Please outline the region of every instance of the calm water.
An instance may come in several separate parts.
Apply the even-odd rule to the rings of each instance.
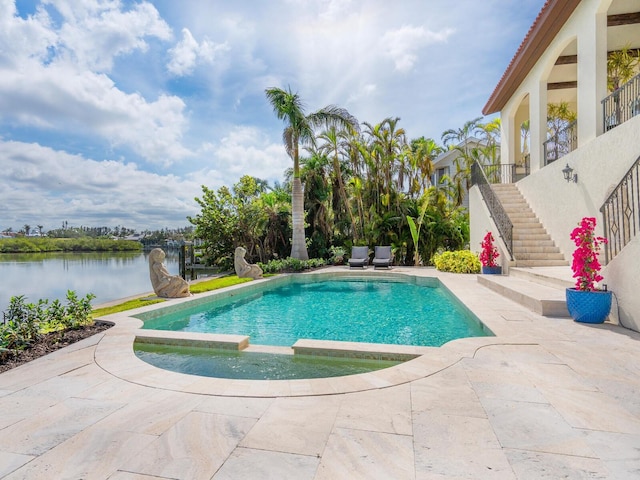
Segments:
[[[134,347],[135,353],[140,359],[157,367],[181,373],[219,378],[260,380],[267,379],[275,380],[331,377],[358,374],[386,368],[401,363],[396,361],[365,360],[342,358],[318,358],[302,355],[288,355],[248,352],[218,351],[210,349],[205,349],[136,343]]]
[[[475,336],[484,336],[488,333],[476,319],[470,317],[444,289],[422,286],[404,282],[373,280],[334,280],[308,283],[300,280],[293,283],[220,301],[146,321],[143,328],[248,335],[252,344],[292,346],[299,338],[408,345],[439,346],[453,339]]]
[[[0,311],[5,311],[12,296],[25,295],[28,302],[36,302],[40,299],[65,299],[67,290],[74,290],[80,297],[92,292],[96,296],[93,305],[142,293],[153,291],[149,278],[148,252],[125,252],[111,253],[101,252],[95,253],[0,254]],[[178,274],[178,254],[169,250],[165,262],[170,273]]]

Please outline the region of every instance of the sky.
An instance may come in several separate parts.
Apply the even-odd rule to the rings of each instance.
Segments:
[[[361,122],[376,124],[388,117],[399,117],[409,139],[425,136],[439,141],[443,132],[482,115],[481,111],[545,0],[232,0],[0,0],[0,230],[43,226],[45,231],[62,226],[122,226],[139,231],[190,226],[186,217],[200,212],[194,198],[202,196],[202,184],[214,189],[235,184],[243,174],[281,183],[291,163],[282,144],[283,121],[277,119],[264,93],[268,87],[290,88],[301,96],[308,114],[330,104],[345,108]]]

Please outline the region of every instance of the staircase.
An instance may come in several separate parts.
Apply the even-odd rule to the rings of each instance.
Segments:
[[[513,255],[517,267],[565,266],[569,265],[562,254],[527,203],[515,184],[492,184],[491,186],[500,201],[513,225]]]
[[[533,212],[515,184],[492,184],[491,186],[513,225],[513,257],[516,265],[509,267],[509,276],[495,275],[478,275],[478,283],[516,302],[541,315],[553,317],[569,317],[566,304],[565,288],[575,286],[569,264]]]

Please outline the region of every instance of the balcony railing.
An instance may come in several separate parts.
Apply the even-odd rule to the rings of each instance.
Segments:
[[[566,127],[558,132],[543,143],[545,165],[547,165],[566,155],[577,148],[577,121],[573,121]]]
[[[472,185],[477,185],[480,191],[498,231],[504,242],[509,254],[510,258],[513,259],[513,225],[502,205],[491,187],[488,179],[479,163],[477,161],[472,164],[471,169]]]
[[[640,231],[640,156],[604,203],[600,210],[603,216],[604,235],[609,240],[605,246],[605,263],[607,263],[619,253]]]
[[[631,118],[640,114],[640,73],[602,100],[604,128],[607,131],[625,122]]]
[[[489,184],[502,183],[514,183],[529,175],[530,173],[529,156],[527,155],[524,165],[510,164],[484,165],[482,168]]]

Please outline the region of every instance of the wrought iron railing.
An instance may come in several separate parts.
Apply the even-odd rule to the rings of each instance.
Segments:
[[[604,234],[608,241],[605,247],[605,263],[607,263],[617,255],[640,231],[640,157],[639,157],[604,203],[600,210],[603,216],[603,224]]]
[[[543,143],[545,165],[547,165],[566,155],[577,148],[577,121],[573,121],[563,129],[558,132]]]
[[[484,165],[482,167],[488,182],[491,184],[504,183],[514,183],[529,175],[530,171],[529,162],[528,164],[528,158],[524,165],[510,164]]]
[[[477,185],[480,191],[498,231],[504,242],[509,254],[511,260],[513,260],[513,225],[497,196],[491,187],[488,179],[479,163],[477,161],[472,164],[471,171],[472,185]]]
[[[629,81],[613,92],[602,101],[603,109],[603,119],[605,132],[612,129],[633,117],[640,114],[640,73]]]

